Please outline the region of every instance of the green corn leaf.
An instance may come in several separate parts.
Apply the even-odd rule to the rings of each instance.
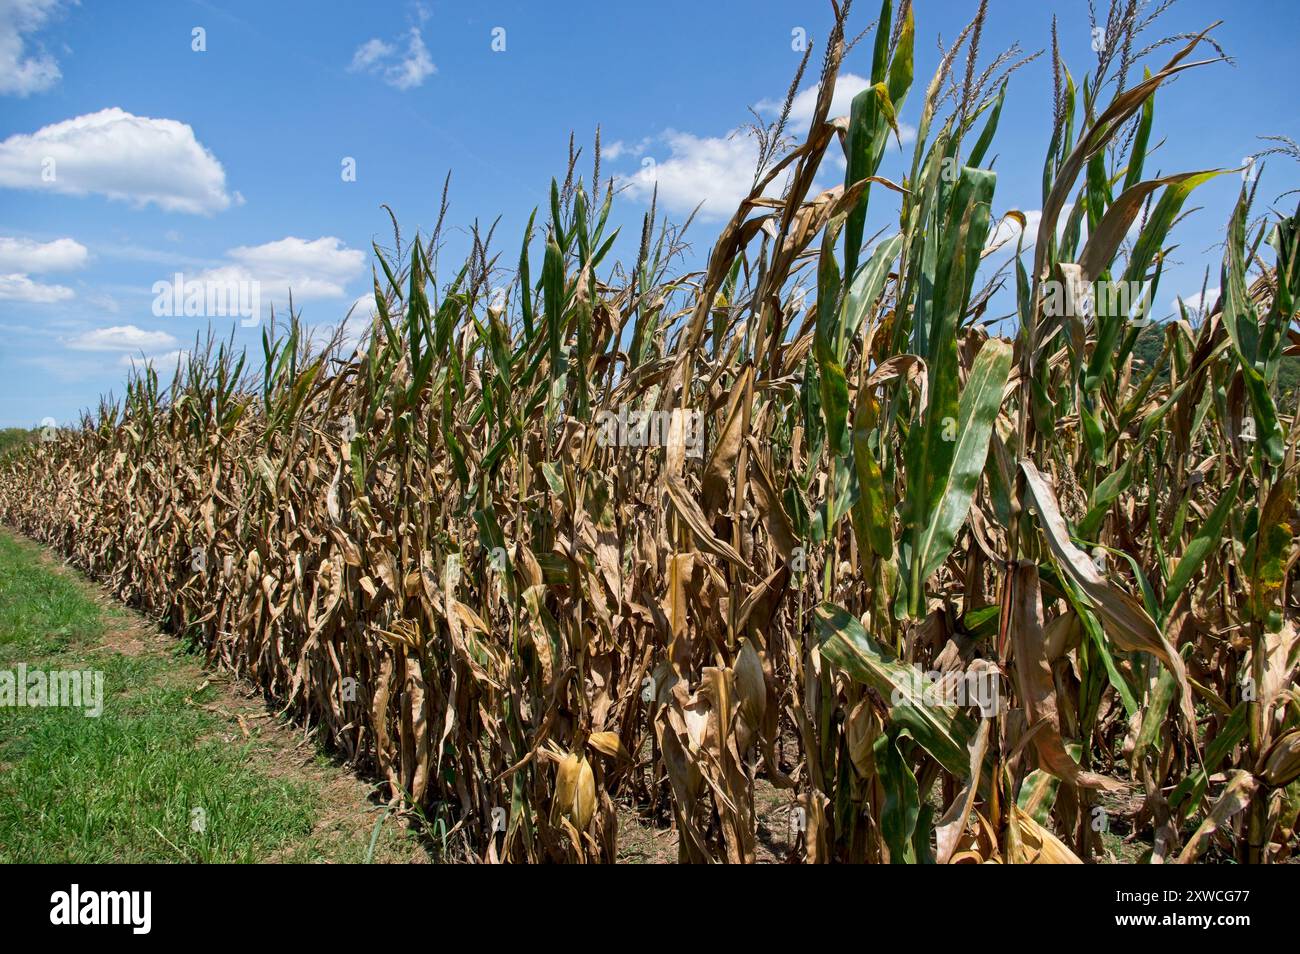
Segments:
[[[988,455],[990,437],[1010,371],[1012,352],[1010,344],[999,339],[990,339],[984,343],[973,364],[966,387],[961,396],[953,439],[954,446],[947,473],[938,476],[925,509],[928,519],[925,525],[916,529],[912,558],[920,573],[912,578],[920,587],[948,556],[960,528],[964,523]]]
[[[906,733],[896,731],[881,736],[874,744],[875,765],[884,794],[884,801],[881,810],[881,831],[889,850],[891,864],[914,863],[916,859],[912,841],[920,810],[920,795],[917,780],[907,760],[899,750],[899,742],[906,737]]]
[[[561,346],[563,339],[564,269],[563,254],[559,244],[554,236],[548,237],[542,277],[548,337],[552,377],[558,375],[563,369],[561,363]]]
[[[975,728],[973,720],[955,708],[929,704],[924,694],[930,684],[919,669],[900,661],[867,634],[860,622],[843,609],[830,603],[822,603],[816,611],[816,629],[821,653],[854,680],[872,688],[892,703],[890,717],[895,723],[906,727],[915,740],[949,771],[962,778],[969,774],[969,757],[967,746]]]
[[[1167,617],[1190,582],[1193,576],[1208,557],[1220,545],[1224,525],[1237,500],[1244,472],[1238,474],[1229,487],[1225,489],[1218,502],[1184,552],[1167,584],[1162,607],[1162,615]]]

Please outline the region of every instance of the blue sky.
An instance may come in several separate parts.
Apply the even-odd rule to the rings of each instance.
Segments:
[[[452,172],[448,228],[500,220],[497,245],[513,260],[528,213],[546,198],[551,176],[563,176],[570,129],[585,148],[578,170],[589,178],[591,136],[599,124],[605,146],[604,173],[628,177],[612,219],[636,234],[648,194],[641,164],[653,159],[663,209],[679,220],[701,198],[707,203],[690,236],[701,259],[750,174],[752,144],[732,131],[782,98],[798,61],[791,31],[826,36],[830,3],[721,2],[397,2],[391,3],[0,0],[0,426],[32,426],[46,417],[68,423],[110,389],[119,393],[133,355],[165,357],[188,345],[207,318],[155,316],[153,284],[181,274],[258,281],[263,306],[292,290],[309,324],[335,323],[370,287],[370,242],[391,238],[382,202],[394,208],[406,234],[433,226],[446,173]],[[1159,34],[1197,30],[1222,18],[1216,37],[1236,61],[1186,73],[1157,99],[1155,139],[1168,137],[1147,173],[1236,166],[1263,147],[1257,135],[1300,136],[1294,97],[1295,55],[1300,9],[1292,0],[1182,0],[1160,21]],[[1046,55],[1013,76],[995,148],[999,178],[993,211],[1038,209],[1052,76]],[[988,56],[1016,41],[1028,52],[1047,47],[1052,13],[1058,14],[1063,54],[1077,81],[1094,64],[1085,2],[993,0],[983,48]],[[1228,174],[1198,189],[1191,204],[1202,207],[1174,233],[1180,247],[1157,296],[1157,310],[1199,290],[1206,264],[1216,286],[1221,236],[1241,178]],[[937,63],[936,37],[951,39],[977,8],[976,0],[917,0],[917,79],[902,120],[915,124],[921,95]],[[1300,168],[1278,158],[1265,170],[1264,201],[1300,184]],[[843,103],[869,68],[870,40],[853,50],[843,67]],[[259,332],[231,318],[213,320],[214,329],[253,346]],[[883,226],[896,208],[879,194],[872,218]],[[857,27],[873,19],[879,4],[858,0]],[[894,151],[880,173],[899,179],[903,158]],[[460,231],[451,235],[448,257],[465,247]],[[347,157],[355,159],[355,182],[341,175]],[[193,50],[195,28],[202,28],[206,50]],[[53,157],[53,181],[41,176]]]

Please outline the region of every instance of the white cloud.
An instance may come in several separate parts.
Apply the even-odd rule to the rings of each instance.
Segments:
[[[207,215],[243,201],[237,193],[227,194],[225,171],[213,154],[196,139],[192,127],[176,120],[140,117],[115,107],[45,126],[33,134],[14,134],[0,143],[0,187],[36,189],[77,196],[95,193],[143,207],[151,202],[166,211]]]
[[[214,268],[219,262],[210,258],[197,257],[170,250],[151,248],[118,241],[97,244],[93,251],[96,256],[103,259],[118,259],[187,268]]]
[[[1221,290],[1219,286],[1206,289],[1203,296],[1199,290],[1191,294],[1175,297],[1170,303],[1170,311],[1176,315],[1180,314],[1178,306],[1178,298],[1181,297],[1185,308],[1191,313],[1199,313],[1203,307],[1212,307],[1219,300]]]
[[[354,53],[353,59],[349,69],[353,71],[366,71],[394,53],[394,47],[377,38],[372,38],[357,49]]]
[[[236,247],[226,252],[232,262],[205,271],[196,276],[186,276],[187,280],[223,282],[259,282],[261,298],[286,303],[291,290],[295,301],[340,297],[346,294],[345,285],[363,272],[367,256],[360,250],[347,248],[340,239],[331,236],[310,240],[290,236],[283,239],[261,245]]]
[[[643,159],[641,171],[622,179],[619,183],[640,200],[648,202],[657,184],[659,203],[675,213],[687,214],[703,201],[700,218],[714,220],[730,216],[749,193],[758,159],[758,147],[753,138],[739,130],[727,137],[699,137],[688,133],[669,130],[660,138],[669,150],[669,157],[657,162],[652,156]]]
[[[341,351],[343,355],[349,356],[357,351],[366,335],[370,332],[378,314],[373,293],[360,296],[353,302],[348,315],[339,324],[327,324],[320,327],[324,336],[331,336],[340,326],[343,330]]]
[[[1019,223],[1015,219],[1003,218],[992,230],[985,249],[1006,246],[1007,251],[1014,251],[1021,230]],[[1042,216],[1041,209],[1020,210],[1027,220],[1026,234],[1024,238],[1024,248],[1027,250],[1036,244]],[[1056,232],[1058,243],[1063,239],[1071,215],[1074,209],[1074,203],[1065,203],[1058,216]],[[1126,237],[1130,242],[1136,240],[1140,232],[1140,222],[1135,220],[1127,230]],[[1088,242],[1088,229],[1086,219],[1081,225],[1079,244],[1080,254]]]
[[[837,78],[828,117],[833,119],[850,114],[852,101],[857,95],[871,85],[867,78],[851,73],[842,73]],[[807,131],[814,115],[818,93],[818,85],[814,83],[797,93],[792,102],[788,121],[790,128],[802,133]],[[784,100],[763,99],[757,104],[756,109],[770,118],[777,118],[784,104]],[[917,129],[905,123],[899,123],[899,134],[903,144],[914,142]]]
[[[602,157],[609,160],[616,160],[624,156],[642,156],[652,140],[649,136],[635,143],[629,143],[619,140],[606,144],[602,143],[601,152]]]
[[[1007,251],[1014,251],[1017,239],[1021,231],[1019,223],[1013,219],[1005,218],[991,230],[985,249],[1006,244]],[[1024,238],[1024,249],[1029,249],[1036,244],[1041,223],[1042,213],[1040,209],[1020,210],[1027,220],[1027,226]],[[1074,207],[1073,203],[1065,203],[1058,217],[1056,230],[1058,243],[1063,237],[1072,211]],[[1086,243],[1086,221],[1080,238],[1080,250]]]
[[[128,368],[139,366],[139,367],[152,366],[161,373],[172,370],[191,354],[189,349],[177,349],[159,354],[148,354],[144,355],[128,353],[119,356],[118,365]]]
[[[738,129],[720,137],[701,136],[670,129],[655,139],[645,139],[633,146],[618,140],[602,152],[609,158],[649,155],[641,160],[641,171],[624,176],[620,181],[636,199],[648,201],[657,183],[660,203],[674,213],[685,214],[703,202],[699,215],[702,220],[717,220],[731,215],[749,192],[758,158],[758,144],[746,131]],[[816,83],[799,92],[792,102],[787,128],[792,134],[806,134],[815,112],[817,88]],[[870,86],[868,79],[849,73],[838,77],[829,115],[832,119],[849,113],[853,97]],[[783,105],[783,100],[761,99],[755,110],[769,119],[776,119]],[[842,155],[834,148],[826,153],[826,163],[842,172],[845,167]],[[914,141],[916,130],[905,124],[899,124],[903,144]],[[668,151],[667,159],[655,155],[651,142],[661,143]],[[779,195],[785,180],[779,178],[768,190],[768,195]]]
[[[175,348],[178,343],[177,339],[168,333],[161,331],[147,331],[133,325],[126,325],[97,329],[85,332],[66,342],[67,347],[73,350],[104,352],[120,351],[125,352],[157,352]]]
[[[36,354],[19,358],[23,364],[40,369],[47,377],[62,383],[76,383],[84,385],[87,379],[103,371],[102,359],[85,359],[71,358],[65,354]]]
[[[45,273],[55,271],[65,271],[84,267],[88,257],[87,248],[71,238],[63,238],[44,243],[26,239],[0,236],[0,271],[17,271],[25,273]]]
[[[7,300],[43,304],[66,300],[75,296],[73,290],[62,285],[47,285],[34,282],[25,274],[16,273],[12,274],[0,274],[0,300]]]
[[[336,322],[323,322],[311,326],[311,342],[314,348],[321,348],[341,330],[342,334],[341,339],[340,356],[346,359],[355,354],[361,347],[363,341],[373,328],[373,323],[377,315],[374,297],[372,293],[360,296],[353,301],[342,319]]]
[[[1005,246],[1014,251],[1022,230],[1018,220],[1005,216],[992,230],[985,248]],[[1035,244],[1041,220],[1041,210],[1021,211],[1027,220],[1024,239],[1024,247],[1028,248]]]
[[[407,34],[405,53],[400,52],[396,44],[387,43],[377,38],[370,39],[356,49],[348,71],[381,75],[386,84],[402,91],[421,86],[425,79],[438,71],[431,58],[418,26],[412,26]]]
[[[50,89],[60,80],[61,74],[57,61],[37,43],[35,51],[29,51],[26,46],[31,35],[42,29],[61,6],[61,0],[0,0],[0,95],[14,95],[23,97]]]
[[[86,300],[95,307],[112,314],[116,314],[120,312],[121,308],[117,300],[108,294],[97,293],[86,296]]]

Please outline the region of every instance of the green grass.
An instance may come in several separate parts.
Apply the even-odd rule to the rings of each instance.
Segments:
[[[11,669],[14,663],[58,653],[77,645],[84,645],[99,637],[103,630],[100,608],[87,598],[72,580],[49,572],[37,562],[35,549],[0,532],[0,667]]]
[[[0,669],[13,670],[22,661],[31,669],[95,669],[104,672],[104,712],[95,719],[74,708],[0,708],[0,862],[243,862],[263,860],[275,852],[313,860],[321,854],[308,840],[315,821],[315,794],[308,783],[271,777],[252,764],[250,743],[228,743],[229,722],[201,707],[213,690],[197,693],[164,655],[125,655],[97,644],[113,614],[103,611],[73,580],[40,564],[38,549],[0,532]],[[194,809],[203,809],[204,825],[193,825]]]

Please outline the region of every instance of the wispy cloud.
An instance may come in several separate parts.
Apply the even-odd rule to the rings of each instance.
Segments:
[[[437,71],[425,44],[419,26],[413,26],[406,32],[404,49],[400,39],[390,43],[377,38],[371,38],[357,48],[349,66],[349,71],[379,75],[388,85],[403,91],[417,87]]]
[[[123,325],[103,328],[85,332],[67,341],[66,346],[73,350],[103,352],[157,352],[175,348],[179,341],[169,333],[161,331],[146,331],[134,325]]]
[[[123,367],[137,367],[152,366],[161,372],[175,367],[190,355],[190,349],[175,349],[159,354],[149,354],[129,353],[121,355],[118,360],[118,364]]]
[[[1173,314],[1179,314],[1178,302],[1180,298],[1189,313],[1200,313],[1204,308],[1211,307],[1218,301],[1221,291],[1220,287],[1205,288],[1204,295],[1199,289],[1192,293],[1175,297],[1170,303],[1170,309]]]
[[[60,285],[50,285],[34,282],[27,274],[14,273],[10,274],[0,274],[0,300],[15,301],[38,304],[47,304],[74,298],[74,291],[70,288]]]
[[[61,73],[57,60],[44,49],[38,41],[33,41],[32,35],[41,30],[64,5],[61,0],[0,0],[0,95],[12,95],[23,97],[48,90],[59,82]],[[27,48],[31,42],[35,50]]]
[[[639,157],[643,155],[652,141],[651,137],[646,137],[635,143],[628,143],[622,140],[618,140],[608,144],[602,143],[601,152],[604,158],[612,161],[627,156]]]

